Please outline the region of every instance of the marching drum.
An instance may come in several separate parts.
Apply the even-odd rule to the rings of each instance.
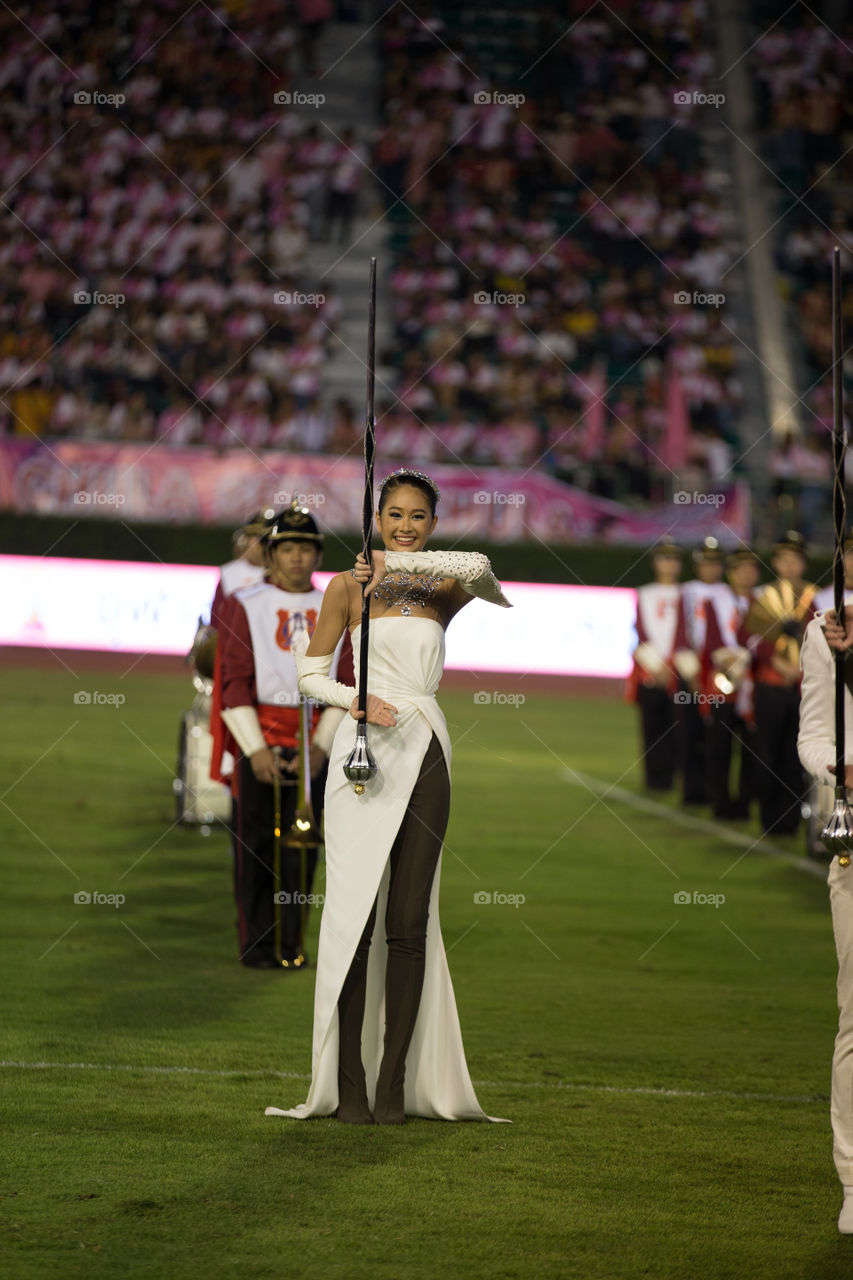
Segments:
[[[199,618],[199,626],[187,660],[194,665],[193,681],[196,691],[191,707],[180,719],[177,771],[172,785],[176,800],[177,820],[182,824],[199,826],[204,834],[209,834],[210,825],[217,821],[228,823],[231,811],[231,794],[226,786],[209,777],[213,742],[209,722],[217,634]]]

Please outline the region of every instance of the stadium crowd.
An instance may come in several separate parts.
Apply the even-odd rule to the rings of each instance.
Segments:
[[[193,445],[346,449],[353,443],[351,407],[325,403],[321,376],[341,309],[332,284],[303,278],[300,267],[311,238],[350,235],[361,159],[367,159],[387,197],[394,264],[391,278],[398,402],[380,406],[389,452],[421,460],[467,456],[483,462],[535,462],[607,496],[655,497],[666,412],[664,364],[679,371],[691,411],[694,463],[712,478],[726,470],[737,438],[738,387],[732,345],[715,306],[679,303],[681,288],[712,294],[731,255],[726,218],[699,144],[696,106],[675,103],[672,84],[707,85],[712,69],[699,6],[662,2],[632,8],[629,26],[595,13],[581,17],[554,51],[551,14],[522,15],[499,5],[486,23],[479,9],[393,6],[377,27],[383,122],[369,157],[352,131],[340,139],[279,103],[305,59],[304,27],[264,0],[229,6],[227,27],[201,5],[185,13],[176,0],[123,7],[120,39],[92,6],[69,0],[45,11],[34,5],[25,25],[8,11],[0,15],[4,171],[8,177],[0,267],[5,334],[0,353],[2,428],[11,433]],[[488,66],[501,69],[501,88],[526,100],[504,103],[489,79]],[[503,38],[504,62],[495,63],[489,41]]]
[[[853,155],[848,148],[853,119],[853,21],[836,31],[825,20],[824,6],[794,6],[780,17],[774,6],[763,5],[751,15],[763,33],[750,53],[758,106],[758,119],[769,169],[777,179],[778,222],[776,260],[784,296],[790,301],[802,384],[802,434],[788,433],[776,443],[769,463],[779,501],[808,534],[814,524],[829,483],[833,410],[831,372],[832,334],[829,264],[834,245],[842,247],[842,267],[848,275],[853,263],[853,223],[850,212],[850,194],[853,189]],[[853,298],[848,287],[845,298],[845,331],[853,324]]]
[[[377,407],[387,454],[425,464],[459,460],[541,467],[603,497],[642,502],[671,496],[667,444],[676,375],[689,415],[686,487],[710,488],[742,473],[741,387],[723,280],[736,252],[722,181],[702,149],[716,73],[703,4],[686,0],[614,1],[610,13],[578,0],[559,18],[550,10],[523,12],[502,0],[491,6],[391,5],[376,27],[381,125],[370,139],[293,112],[285,101],[307,65],[316,70],[325,3],[292,6],[286,19],[270,0],[230,4],[222,20],[203,5],[184,11],[177,0],[123,5],[117,25],[105,6],[65,0],[18,15],[0,11],[4,194],[0,256],[0,433],[40,437],[345,452],[358,440],[352,404],[324,395],[323,370],[334,357],[342,307],[332,282],[304,274],[305,251],[315,239],[349,243],[359,202],[386,201],[393,339],[382,356],[396,370],[392,394]],[[778,441],[769,464],[782,517],[812,532],[827,481],[829,319],[824,264],[831,240],[850,246],[849,159],[840,142],[849,121],[851,54],[818,19],[799,9],[761,38],[754,51],[763,120],[781,178],[804,199],[778,251],[800,319],[809,368],[806,437]]]
[[[476,10],[432,4],[417,11],[396,7],[381,24],[383,126],[373,154],[395,226],[392,284],[399,405],[389,415],[411,455],[426,460],[464,454],[489,462],[544,460],[550,469],[607,496],[646,498],[664,493],[665,370],[679,371],[690,409],[693,463],[711,480],[727,472],[738,443],[739,386],[732,340],[717,305],[722,274],[733,258],[730,223],[721,203],[719,181],[704,158],[698,128],[705,107],[692,99],[711,84],[714,70],[701,5],[665,2],[614,6],[620,17],[580,4],[569,6],[572,25],[550,12],[520,13],[510,4],[496,4],[487,24]],[[441,423],[441,440],[417,422]]]
[[[7,432],[186,445],[324,447],[347,415],[317,414],[323,367],[335,351],[331,338],[341,308],[331,284],[302,278],[302,260],[309,237],[327,235],[342,171],[352,164],[347,145],[290,111],[286,102],[295,69],[304,65],[307,22],[282,21],[281,6],[262,0],[228,6],[228,26],[205,5],[188,8],[177,0],[122,5],[120,10],[69,0],[16,16],[9,8],[0,13],[1,153],[5,181],[0,266],[2,428]]]

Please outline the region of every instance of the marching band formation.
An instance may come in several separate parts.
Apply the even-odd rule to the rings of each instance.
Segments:
[[[806,627],[817,612],[832,607],[832,588],[821,590],[805,580],[807,549],[802,535],[791,530],[774,546],[769,563],[774,579],[759,586],[761,560],[745,546],[727,555],[710,536],[692,553],[693,579],[681,583],[685,552],[671,541],[662,541],[652,552],[654,581],[637,589],[637,644],[627,694],[639,709],[646,787],[653,792],[673,789],[679,768],[684,805],[710,805],[714,818],[746,820],[756,804],[764,834],[793,835],[799,827],[807,785],[797,752],[801,676],[800,653]],[[845,543],[846,586],[853,587],[853,542]]]
[[[292,647],[300,635],[312,633],[323,597],[310,578],[322,559],[322,537],[312,516],[295,504],[281,512],[260,511],[235,533],[234,557],[222,567],[208,626],[201,626],[191,652],[199,696],[186,717],[181,750],[185,821],[225,820],[231,831],[240,962],[248,967],[298,969],[304,962],[303,936],[319,840],[300,836],[296,812],[309,801],[313,781],[319,823],[328,751],[342,712],[302,708]],[[809,788],[797,754],[800,694],[800,650],[809,620],[832,606],[832,590],[805,582],[806,548],[802,535],[792,530],[773,547],[770,563],[775,578],[760,586],[761,560],[746,546],[726,555],[711,536],[691,553],[693,577],[682,583],[685,551],[667,539],[651,551],[654,580],[637,590],[636,646],[626,694],[639,710],[645,784],[650,791],[671,791],[678,782],[684,805],[709,805],[715,819],[747,820],[756,804],[763,833],[794,835]],[[336,659],[344,682],[353,680],[353,654],[346,636]],[[846,586],[853,601],[853,541],[845,543]],[[227,785],[212,799],[210,777]],[[200,816],[190,811],[194,795],[206,811]],[[315,813],[309,812],[307,829],[316,833]]]

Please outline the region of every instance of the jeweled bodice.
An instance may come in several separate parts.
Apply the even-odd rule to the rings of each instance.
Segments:
[[[386,575],[373,593],[375,599],[385,605],[388,609],[399,608],[400,616],[411,617],[413,607],[422,609],[435,608],[434,596],[437,589],[445,579],[439,576],[399,572]]]

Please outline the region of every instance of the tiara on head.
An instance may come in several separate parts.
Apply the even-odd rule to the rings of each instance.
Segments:
[[[391,480],[396,479],[402,480],[408,477],[414,477],[426,483],[435,495],[436,503],[440,498],[440,492],[437,485],[431,477],[421,472],[408,467],[400,467],[390,473],[382,481],[380,485],[380,493]]]

